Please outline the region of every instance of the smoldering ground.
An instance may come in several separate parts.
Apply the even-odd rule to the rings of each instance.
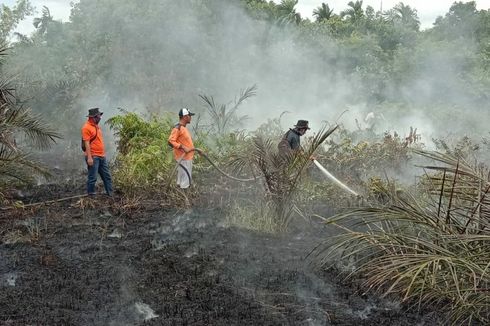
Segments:
[[[74,218],[80,211],[79,203],[62,204],[39,210],[23,222],[13,219],[1,219],[3,233],[0,248],[0,303],[0,321],[9,325],[35,324],[106,325],[134,325],[141,324],[168,325],[175,324],[252,325],[263,324],[348,325],[353,324],[410,325],[416,322],[431,323],[438,321],[432,314],[413,315],[403,312],[398,304],[388,299],[382,299],[357,292],[357,285],[343,284],[334,273],[314,271],[304,260],[305,254],[325,236],[325,231],[313,225],[306,229],[302,227],[286,235],[268,235],[227,227],[222,220],[223,212],[215,208],[200,209],[190,213],[147,206],[145,210],[133,210],[129,216],[122,217],[120,207],[100,200],[94,205],[86,205],[83,216]],[[34,239],[26,226],[34,224],[34,220],[42,221],[38,239]]]

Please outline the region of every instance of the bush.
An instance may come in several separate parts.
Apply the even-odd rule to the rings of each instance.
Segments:
[[[124,192],[129,193],[134,193],[144,189],[150,192],[163,190],[169,183],[169,179],[173,173],[175,166],[172,150],[168,145],[168,138],[174,123],[170,115],[165,115],[161,117],[152,116],[148,121],[136,113],[125,112],[124,114],[113,117],[107,122],[114,131],[118,139],[117,145],[118,149],[118,153],[116,159],[116,168],[114,172],[115,181],[120,189]]]

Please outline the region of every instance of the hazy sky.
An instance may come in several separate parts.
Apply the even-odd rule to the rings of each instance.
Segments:
[[[404,3],[417,9],[419,17],[421,21],[422,28],[429,28],[438,16],[443,15],[447,12],[454,0],[405,0]],[[47,6],[50,10],[53,17],[58,20],[67,21],[69,17],[71,8],[70,4],[71,0],[31,0],[31,2],[36,8],[39,13],[43,6]],[[345,9],[349,0],[299,0],[297,8],[303,17],[311,17],[313,10],[324,2],[328,4],[337,13]],[[383,10],[387,10],[401,1],[399,0],[363,0],[363,8],[369,5],[373,7],[375,10],[379,10],[382,4]],[[29,17],[20,24],[17,30],[22,33],[27,34],[34,30],[32,23],[33,17]],[[476,0],[478,9],[490,9],[490,0]],[[10,6],[16,2],[15,0],[0,0],[0,2]],[[281,0],[273,0],[279,3]]]

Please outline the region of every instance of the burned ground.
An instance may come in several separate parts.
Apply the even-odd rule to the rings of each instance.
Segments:
[[[191,210],[178,210],[162,207],[157,201],[149,202],[143,207],[121,209],[129,204],[117,198],[114,202],[102,196],[94,200],[84,198],[32,209],[2,211],[0,239],[0,325],[287,325],[435,325],[439,319],[432,313],[418,314],[405,312],[404,307],[387,299],[364,295],[353,285],[343,283],[333,271],[321,271],[311,268],[304,258],[328,233],[322,226],[310,223],[303,223],[286,234],[274,235],[253,232],[226,226],[223,222],[224,210],[201,207],[195,207]],[[62,186],[44,187],[25,196],[27,200],[49,199],[52,194],[73,195],[77,190],[69,192]]]

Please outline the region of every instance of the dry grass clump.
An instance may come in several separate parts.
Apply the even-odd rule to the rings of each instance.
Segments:
[[[34,218],[30,218],[22,222],[15,228],[11,230],[6,230],[4,235],[0,234],[1,236],[0,241],[6,244],[29,243],[34,243],[39,241],[47,232],[47,223],[46,219]]]
[[[355,209],[331,219],[327,222],[336,224],[345,232],[319,246],[312,254],[323,264],[330,263],[332,258],[343,259],[354,259],[357,268],[347,276],[363,278],[366,290],[380,291],[385,294],[397,294],[405,301],[419,306],[438,306],[447,314],[450,321],[455,324],[471,323],[476,320],[485,324],[490,323],[490,199],[487,194],[490,189],[489,169],[479,164],[471,164],[458,157],[437,153],[418,151],[416,152],[439,163],[432,166],[425,166],[426,174],[420,185],[422,190],[417,196],[388,194],[392,200],[387,204]],[[338,225],[342,221],[349,222],[349,227]]]
[[[27,243],[31,242],[28,234],[17,229],[18,230],[13,230],[5,233],[5,234],[1,239],[4,244],[12,244],[23,243]]]
[[[275,216],[275,211],[274,207],[271,207],[270,202],[263,201],[256,204],[249,203],[248,205],[243,203],[239,204],[237,203],[231,207],[226,217],[225,223],[229,226],[234,226],[259,232],[272,233],[283,231],[283,225],[276,223],[278,222]]]

